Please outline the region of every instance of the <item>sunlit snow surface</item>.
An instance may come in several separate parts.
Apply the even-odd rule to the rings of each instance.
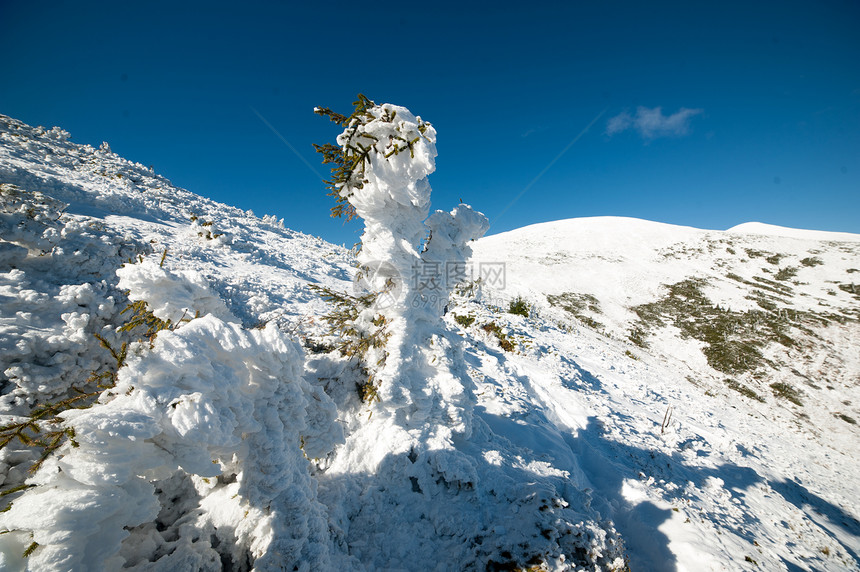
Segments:
[[[78,432],[80,447],[62,449],[29,482],[40,486],[2,498],[13,507],[0,515],[0,568],[12,570],[181,569],[436,570],[528,568],[623,567],[625,554],[632,570],[858,570],[859,526],[858,427],[843,418],[860,420],[860,333],[854,284],[860,282],[860,237],[744,225],[723,233],[617,218],[582,219],[539,225],[475,242],[472,268],[505,262],[505,277],[451,300],[442,331],[420,350],[435,397],[427,423],[358,400],[354,388],[362,375],[350,361],[323,352],[326,307],[306,285],[312,282],[351,293],[354,259],[344,249],[179,189],[147,168],[100,149],[72,144],[62,130],[34,129],[0,115],[0,181],[41,196],[5,197],[0,222],[0,406],[5,422],[65,393],[111,359],[92,334],[118,342],[128,300],[147,300],[158,316],[184,325],[132,350],[115,389],[92,408],[64,414]],[[673,283],[700,277],[709,301],[738,313],[760,307],[749,296],[754,283],[771,287],[782,306],[845,317],[797,334],[803,345],[761,349],[773,367],[732,376],[764,398],[763,404],[731,390],[702,354],[701,344],[670,325],[650,331],[646,350],[629,342],[635,306],[659,300]],[[17,444],[2,450],[0,472],[3,491],[24,482],[34,454]],[[599,304],[577,316],[548,303],[547,295],[590,295]],[[472,430],[453,439],[432,425],[447,411],[453,421],[469,417]],[[768,386],[785,382],[802,391],[802,407],[776,397]],[[504,311],[518,294],[536,307],[529,319]],[[484,326],[494,322],[515,348],[508,352]],[[787,265],[798,269],[790,279],[776,281],[775,274]],[[40,544],[26,560],[20,555],[34,540]],[[402,435],[426,446],[421,451],[406,443]],[[468,327],[454,317],[475,317]]]
[[[758,224],[743,225],[727,232],[700,230],[620,217],[596,217],[542,224],[484,238],[475,246],[474,267],[500,260],[506,263],[505,288],[484,293],[503,308],[517,294],[536,304],[540,320],[511,319],[511,331],[530,341],[524,355],[506,357],[504,368],[532,394],[527,411],[543,410],[556,427],[567,428],[565,440],[597,493],[593,504],[613,519],[627,547],[632,569],[709,570],[750,569],[752,559],[766,570],[857,570],[860,547],[860,483],[857,454],[860,443],[857,427],[839,415],[857,420],[860,395],[860,301],[852,286],[860,281],[860,236],[789,229]],[[789,348],[772,343],[762,351],[773,363],[757,372],[728,375],[710,368],[698,340],[684,338],[672,324],[651,333],[647,350],[630,343],[629,332],[638,318],[629,308],[666,296],[666,286],[691,277],[704,279],[703,291],[715,306],[739,312],[761,308],[750,298],[756,284],[769,288],[776,306],[831,317],[826,325],[799,323],[809,331],[789,330],[797,344]],[[549,303],[546,297],[565,293],[591,295],[596,312],[586,308],[580,313],[590,324]],[[775,396],[769,384],[784,382],[801,391],[802,407]],[[729,389],[727,377],[743,383],[765,400],[764,404]],[[791,280],[774,279],[785,266],[798,268]]]

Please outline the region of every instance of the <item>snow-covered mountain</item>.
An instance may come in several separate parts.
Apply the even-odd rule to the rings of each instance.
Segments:
[[[279,221],[206,200],[102,148],[76,145],[62,129],[34,128],[0,115],[0,417],[4,439],[0,455],[0,568],[7,570],[178,570],[515,570],[860,569],[860,480],[857,469],[860,369],[860,236],[795,230],[750,223],[722,233],[621,218],[574,219],[530,227],[478,240],[468,269],[481,282],[466,284],[453,296],[438,332],[427,338],[419,368],[429,381],[411,396],[362,401],[355,388],[365,380],[358,363],[331,350],[337,342],[322,317],[331,310],[309,284],[353,294],[354,257],[342,248],[284,228]]]
[[[568,367],[550,366],[552,383],[542,389],[548,408],[567,408],[558,388],[576,380],[577,402],[589,409],[588,424],[580,419],[574,446],[598,495],[612,506],[604,513],[612,517],[628,549],[632,569],[694,569],[744,569],[754,560],[765,569],[856,569],[859,539],[857,458],[860,405],[860,235],[797,230],[752,223],[724,231],[708,231],[619,217],[597,217],[540,224],[481,239],[475,247],[474,266],[505,261],[504,289],[484,288],[485,297],[505,309],[514,297],[522,297],[539,317],[511,324],[514,334],[539,344],[533,359],[519,366],[534,385],[553,358]],[[556,343],[556,328],[569,333]]]

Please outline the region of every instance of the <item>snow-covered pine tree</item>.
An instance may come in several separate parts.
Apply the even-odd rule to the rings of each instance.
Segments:
[[[368,298],[344,331],[359,339],[385,339],[385,344],[362,344],[364,366],[370,374],[362,396],[377,396],[377,387],[391,396],[401,391],[391,381],[400,375],[404,360],[432,336],[451,290],[464,275],[464,266],[470,252],[468,242],[483,235],[490,226],[485,216],[462,204],[449,213],[438,211],[428,218],[431,190],[427,176],[435,170],[436,132],[432,125],[403,107],[390,104],[378,105],[360,93],[353,113],[346,117],[327,108],[316,108],[315,112],[344,127],[336,144],[314,145],[325,163],[333,163],[332,178],[326,182],[336,202],[331,216],[359,217],[365,221],[358,257],[361,280],[376,295]]]

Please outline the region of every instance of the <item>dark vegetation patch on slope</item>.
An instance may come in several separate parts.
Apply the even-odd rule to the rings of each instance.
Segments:
[[[559,307],[570,314],[585,325],[597,330],[603,329],[604,325],[587,314],[586,311],[596,314],[603,314],[598,300],[594,295],[571,292],[566,292],[558,295],[547,295],[547,299],[550,305],[554,307]]]
[[[666,287],[669,291],[662,299],[631,308],[639,316],[629,335],[629,340],[642,347],[646,347],[648,333],[667,324],[677,327],[684,338],[691,338],[704,343],[703,352],[709,364],[718,371],[731,375],[757,371],[764,365],[773,365],[764,356],[762,350],[772,342],[788,348],[803,346],[804,335],[815,336],[812,326],[827,326],[831,320],[843,322],[846,317],[833,314],[821,314],[780,307],[770,297],[760,290],[754,290],[748,297],[756,301],[762,310],[736,311],[716,306],[701,291],[707,282],[701,278],[691,278]],[[737,280],[738,276],[729,276]]]

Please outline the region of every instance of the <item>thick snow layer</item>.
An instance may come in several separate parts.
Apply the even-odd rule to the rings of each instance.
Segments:
[[[323,392],[315,391],[302,380],[300,351],[271,325],[262,330],[242,331],[240,327],[209,315],[159,335],[151,351],[141,350],[120,373],[120,379],[114,391],[93,408],[67,412],[63,417],[75,430],[80,444],[39,471],[32,482],[40,484],[4,515],[4,527],[33,531],[33,540],[46,548],[31,555],[28,567],[41,570],[102,569],[119,565],[122,540],[135,534],[134,528],[156,520],[161,507],[153,484],[180,471],[187,475],[236,481],[229,497],[222,494],[217,506],[202,505],[195,516],[197,528],[215,530],[228,524],[234,530],[219,540],[237,544],[259,561],[256,568],[265,569],[264,562],[280,554],[270,565],[277,567],[284,561],[306,562],[316,569],[329,567],[325,514],[314,495],[299,437],[307,433],[313,451],[323,455],[338,439],[335,407]],[[199,552],[201,557],[218,561],[209,542],[191,542],[177,549]],[[313,407],[326,411],[309,417],[326,421],[322,427],[309,427],[307,410]],[[150,554],[126,554],[125,559],[150,559]],[[199,483],[204,493],[214,494],[204,479]],[[153,541],[169,545],[167,537]]]
[[[224,320],[233,319],[223,301],[210,289],[206,280],[197,273],[189,271],[179,271],[173,272],[164,268],[151,257],[136,265],[126,265],[117,270],[119,288],[128,292],[129,299],[133,301],[145,301],[154,315],[162,320],[177,323],[197,315],[212,315]]]
[[[466,242],[487,230],[482,216],[466,206],[417,218],[413,258],[430,266],[447,262],[483,281],[483,288],[435,284],[415,292],[444,299],[448,307],[422,306],[399,324],[402,349],[385,364],[390,374],[377,402],[361,403],[354,388],[367,379],[355,360],[326,350],[333,341],[320,318],[328,308],[307,286],[314,283],[351,294],[356,260],[344,249],[284,228],[278,221],[206,200],[109,151],[74,144],[62,129],[34,128],[0,115],[0,423],[19,421],[40,406],[76,394],[92,372],[110,373],[117,363],[95,334],[115,349],[131,342],[116,383],[90,407],[65,411],[58,418],[76,433],[32,475],[28,470],[40,452],[15,441],[0,450],[0,488],[7,511],[0,515],[0,565],[3,570],[458,570],[549,569],[653,570],[859,570],[858,443],[860,356],[856,287],[860,258],[855,239],[709,231],[613,217],[559,221]],[[665,298],[669,284],[700,278],[704,297],[728,312],[767,308],[805,327],[788,329],[796,344],[763,346],[763,373],[732,376],[764,401],[739,394],[702,354],[703,343],[669,323],[650,332],[648,349],[631,344],[627,335],[638,316],[631,308]],[[426,181],[436,152],[429,135],[414,164],[384,166],[381,182]],[[136,300],[172,326],[148,341],[141,330],[121,331]],[[394,188],[384,202],[429,212],[429,184]],[[780,382],[800,390],[803,406],[776,396],[769,384]],[[534,306],[529,318],[504,311],[516,295]],[[574,313],[548,302],[548,295],[569,302]]]

